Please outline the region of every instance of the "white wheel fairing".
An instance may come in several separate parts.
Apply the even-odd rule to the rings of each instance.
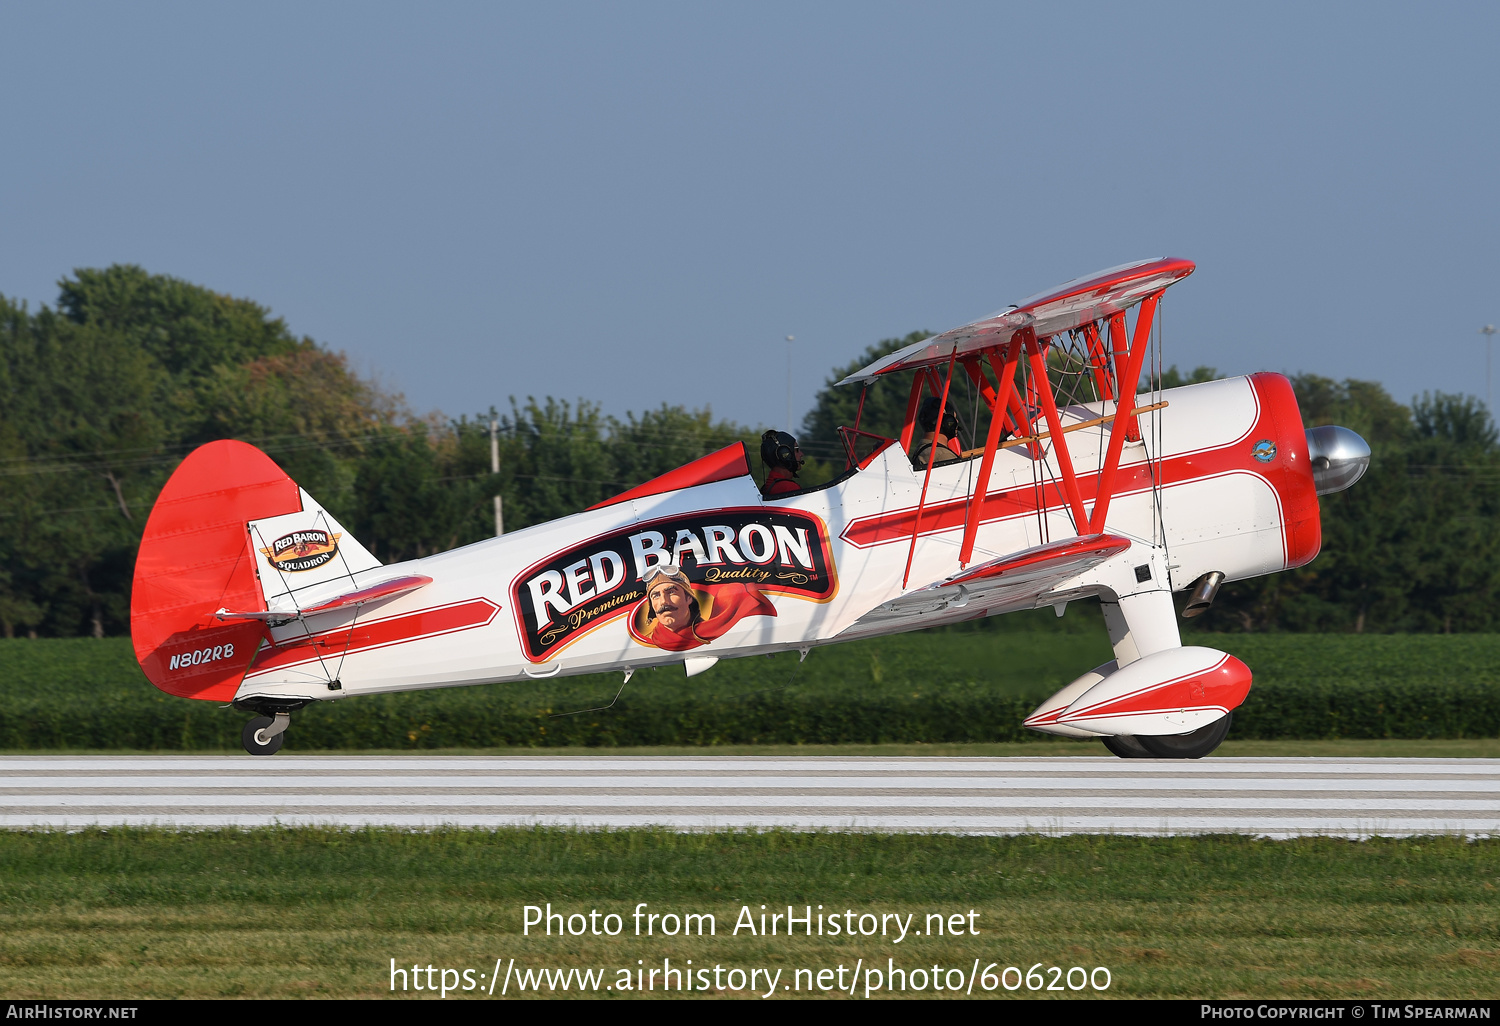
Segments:
[[[1159,735],[1186,733],[1214,722],[1242,703],[1251,685],[1251,672],[1240,660],[1220,651],[1205,647],[1191,646],[1154,653],[1116,671],[1076,698],[1054,722],[1102,734]]]
[[[1068,737],[1083,738],[1092,738],[1100,736],[1098,732],[1075,726],[1059,725],[1056,720],[1068,709],[1071,704],[1118,669],[1118,664],[1113,660],[1082,675],[1047,699],[1023,721],[1023,725],[1035,730]]]

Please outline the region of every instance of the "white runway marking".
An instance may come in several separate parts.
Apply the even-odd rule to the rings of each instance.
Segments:
[[[1106,757],[1050,758],[625,757],[597,756],[469,757],[412,755],[391,757],[15,756],[0,758],[0,827],[74,829],[86,826],[157,825],[187,828],[317,824],[419,828],[551,825],[602,828],[660,826],[684,831],[723,828],[987,833],[1249,834],[1268,837],[1445,834],[1500,837],[1500,759],[1320,759],[1213,758],[1201,761],[1120,760]]]

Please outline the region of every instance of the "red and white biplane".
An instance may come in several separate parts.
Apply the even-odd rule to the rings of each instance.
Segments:
[[[571,516],[418,560],[385,567],[259,449],[237,441],[214,441],[189,454],[162,490],[143,533],[132,594],[132,637],[139,662],[153,685],[175,696],[225,702],[255,714],[242,733],[247,751],[270,755],[280,747],[292,714],[311,703],[377,693],[541,678],[682,663],[690,677],[727,658],[796,650],[1020,610],[1098,598],[1116,657],[1057,691],[1024,722],[1040,732],[1092,739],[1123,757],[1197,758],[1217,747],[1251,685],[1251,670],[1230,654],[1181,643],[1172,593],[1191,590],[1185,616],[1206,608],[1221,583],[1304,565],[1320,550],[1319,494],[1348,488],[1366,468],[1370,450],[1355,433],[1336,427],[1305,428],[1289,381],[1268,372],[1140,394],[1162,292],[1195,270],[1186,259],[1158,259],[1110,269],[890,354],[845,380],[855,386],[895,372],[916,371],[899,439],[844,428],[847,471],[829,484],[766,500],[759,491],[739,442]],[[968,417],[976,447],[924,465],[912,457],[923,441],[917,415],[926,395]]]

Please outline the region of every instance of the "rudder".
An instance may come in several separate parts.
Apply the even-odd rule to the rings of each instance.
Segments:
[[[175,696],[220,701],[232,700],[267,631],[263,619],[215,615],[221,610],[244,612],[267,610],[266,579],[277,607],[296,604],[295,591],[380,564],[350,537],[340,546],[341,532],[317,530],[338,526],[267,454],[244,442],[224,440],[208,443],[191,452],[165,484],[146,523],[135,567],[131,604],[131,634],[136,656],[146,676],[159,689]],[[331,538],[332,553],[327,557],[297,562],[270,549],[282,539],[260,535],[281,526]]]

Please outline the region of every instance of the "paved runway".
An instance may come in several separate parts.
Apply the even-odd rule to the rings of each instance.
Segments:
[[[727,828],[939,832],[979,834],[1051,833],[1189,834],[1227,832],[1276,837],[1436,834],[1500,836],[1500,760],[1436,759],[1213,758],[1197,762],[1076,758],[612,757],[608,756],[414,757],[42,756],[0,758],[0,827],[76,828],[89,825],[249,826],[306,824],[489,827],[543,824],[603,829],[656,825],[682,830]]]

